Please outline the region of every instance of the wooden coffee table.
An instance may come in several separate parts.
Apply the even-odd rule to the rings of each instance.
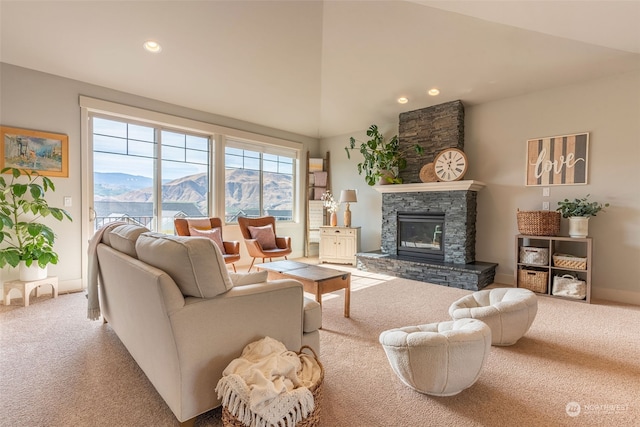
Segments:
[[[269,280],[284,279],[294,279],[300,281],[303,285],[304,291],[310,293],[314,294],[317,302],[322,306],[322,294],[337,291],[335,290],[345,289],[344,317],[350,317],[350,284],[351,274],[348,272],[288,260],[259,264],[255,266],[260,270],[264,270],[268,271]]]

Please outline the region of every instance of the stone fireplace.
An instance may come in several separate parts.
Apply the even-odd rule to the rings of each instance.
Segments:
[[[434,183],[387,185],[375,186],[382,194],[382,230],[380,251],[357,254],[357,265],[359,269],[383,273],[405,278],[472,290],[479,290],[492,283],[495,275],[496,264],[475,260],[475,249],[477,192],[484,187],[483,183],[476,181],[458,181],[449,183],[440,182]],[[442,230],[433,229],[434,234],[441,230],[439,243],[442,253],[442,260],[431,256],[425,257],[415,256],[415,251],[402,248],[400,244],[403,240],[410,246],[418,246],[418,242],[406,238],[398,227],[398,217],[416,218],[430,212],[444,218]],[[436,237],[424,235],[419,239],[422,246],[435,246]]]
[[[406,184],[374,186],[382,195],[381,251],[357,254],[357,265],[359,269],[384,273],[400,277],[471,290],[479,290],[493,282],[497,264],[477,261],[475,252],[477,192],[484,187],[484,183],[472,180],[422,183],[419,179],[420,168],[425,164],[432,161],[441,150],[447,148],[464,149],[464,109],[460,100],[420,110],[400,114],[399,139],[401,144],[421,144],[425,149],[424,156],[412,156],[406,169],[400,173]]]

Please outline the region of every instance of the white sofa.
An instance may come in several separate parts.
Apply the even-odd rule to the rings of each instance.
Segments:
[[[279,340],[290,350],[299,351],[302,345],[309,345],[319,354],[319,329],[321,325],[321,308],[315,301],[304,297],[302,283],[292,280],[266,281],[266,272],[242,274],[228,273],[221,253],[212,241],[204,237],[181,237],[149,232],[143,227],[132,225],[120,225],[105,229],[100,242],[95,244],[100,281],[99,295],[101,315],[115,332],[180,422],[186,425],[193,423],[196,416],[221,405],[214,390],[223,370],[231,361],[239,356],[246,345],[266,336]]]

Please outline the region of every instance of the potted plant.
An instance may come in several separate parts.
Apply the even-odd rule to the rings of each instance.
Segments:
[[[604,210],[604,208],[609,207],[609,203],[604,204],[597,202],[588,202],[589,194],[582,198],[576,198],[571,201],[565,198],[563,201],[559,201],[556,211],[560,212],[563,218],[569,218],[569,233],[570,237],[587,237],[588,233],[588,221],[590,217],[595,216],[599,212]]]
[[[413,146],[402,149],[400,148],[397,134],[387,141],[379,131],[377,125],[371,125],[366,133],[370,140],[360,143],[359,151],[364,157],[364,161],[357,165],[359,174],[364,173],[367,184],[372,186],[379,182],[382,184],[392,183],[402,183],[402,179],[398,175],[399,171],[405,168],[407,164],[405,156],[409,154],[408,151],[414,151],[419,154],[423,153],[423,148],[417,144]],[[351,137],[349,146],[344,148],[350,160],[350,150],[356,149],[356,142],[355,138]]]
[[[58,264],[58,255],[53,249],[55,235],[52,228],[38,221],[44,217],[51,216],[57,220],[61,221],[65,218],[72,220],[68,212],[62,209],[49,206],[45,198],[46,191],[55,191],[54,183],[48,178],[37,173],[8,167],[1,170],[0,174],[11,173],[11,179],[7,180],[0,175],[0,243],[5,243],[0,252],[0,267],[7,265],[14,267],[20,265],[20,280],[29,281],[46,278],[47,274],[46,268],[48,264]]]

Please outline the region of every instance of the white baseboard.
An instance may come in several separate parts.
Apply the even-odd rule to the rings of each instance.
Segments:
[[[636,305],[640,306],[640,292],[629,291],[605,288],[598,288],[592,287],[592,295],[591,293],[592,300],[594,299],[603,300],[628,304]]]

